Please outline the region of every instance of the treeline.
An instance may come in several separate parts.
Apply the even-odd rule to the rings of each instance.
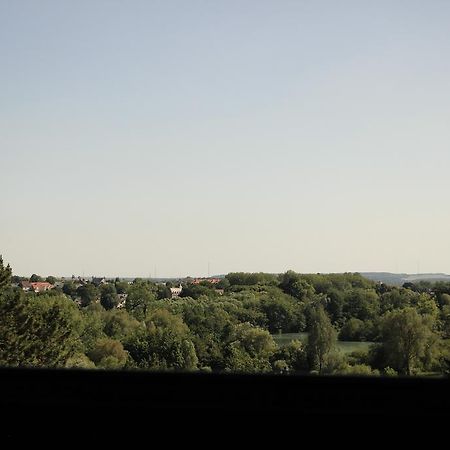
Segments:
[[[11,286],[11,269],[0,259],[0,361],[1,365],[147,370],[195,370],[221,372],[260,372],[383,375],[447,374],[450,348],[450,284],[411,285],[395,288],[372,282],[357,274],[304,275],[289,271],[281,275],[260,273],[230,273],[219,283],[184,284],[180,298],[171,298],[169,286],[136,279],[131,284],[117,279],[101,286],[87,283],[77,286],[71,281],[44,293],[25,293]],[[337,338],[344,340],[373,342],[368,351],[345,355],[337,349]],[[308,332],[307,344],[297,340],[283,346],[277,346],[272,334]],[[127,299],[122,309],[117,309],[124,294]]]

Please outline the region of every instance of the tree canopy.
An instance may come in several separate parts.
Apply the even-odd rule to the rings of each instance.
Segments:
[[[356,274],[300,274],[290,271],[278,275],[258,273],[230,273],[218,284],[206,281],[195,284],[191,278],[182,281],[182,296],[173,298],[167,285],[137,278],[133,283],[111,279],[98,286],[84,279],[74,279],[48,292],[23,291],[19,284],[19,276],[12,285],[11,268],[0,259],[0,364],[13,366],[72,367],[79,368],[232,372],[247,373],[271,372],[279,374],[300,373],[382,375],[444,374],[448,372],[450,357],[450,283],[418,283],[401,287],[381,286]],[[366,341],[365,350],[349,353],[338,352],[337,335],[342,341]]]
[[[76,304],[64,297],[44,297],[38,301],[31,297],[25,296],[19,292],[4,295],[0,302],[0,334],[1,338],[0,353],[0,363],[5,365],[22,366],[63,367],[69,358],[73,356],[81,347],[80,333],[82,326],[81,316]]]
[[[309,321],[309,333],[307,347],[308,358],[309,358],[311,367],[317,369],[319,374],[321,374],[328,355],[335,349],[337,338],[337,332],[333,327],[330,320],[323,307],[320,305],[313,308],[310,314]]]

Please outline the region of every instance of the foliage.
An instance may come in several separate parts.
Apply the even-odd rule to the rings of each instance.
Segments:
[[[198,285],[189,283],[189,284],[184,285],[181,293],[179,297],[190,297],[196,299],[200,298],[202,296],[215,297],[218,295],[215,290],[215,286],[210,283],[206,284],[200,284]]]
[[[267,319],[266,323],[269,331],[273,333],[281,330],[281,332],[297,332],[301,326],[301,318],[299,321],[300,310],[297,303],[288,296],[278,295],[280,296],[271,296],[263,296],[260,302],[260,309],[265,315]]]
[[[0,290],[7,288],[11,283],[12,270],[9,264],[5,267],[3,261],[1,254],[0,257]]]
[[[136,278],[132,284],[116,279],[98,287],[91,283],[67,281],[62,287],[44,293],[24,292],[19,288],[11,286],[11,267],[4,265],[0,256],[0,363],[7,365],[25,365],[30,366],[160,370],[190,370],[239,372],[308,373],[362,375],[383,375],[436,373],[447,374],[450,370],[450,283],[409,283],[400,288],[377,284],[355,273],[337,274],[300,274],[290,271],[279,275],[259,273],[230,273],[217,284],[206,282],[184,284],[182,296],[171,298],[170,286]],[[271,334],[305,332],[309,334],[307,345],[297,340],[277,347]],[[348,352],[350,341],[376,341],[367,351]],[[125,309],[118,309],[119,294],[127,294]],[[338,345],[345,351],[336,351],[336,333],[344,342]],[[216,288],[225,289],[224,295],[218,295]],[[14,276],[15,285],[21,281],[21,277]],[[54,282],[54,277],[47,277],[47,281]]]
[[[77,353],[66,361],[65,368],[76,369],[92,369],[96,368],[96,366],[93,361],[90,360],[85,354],[81,353]]]
[[[92,303],[81,311],[83,325],[80,334],[80,338],[83,344],[85,351],[88,352],[92,349],[99,338],[106,337],[104,332],[105,322],[105,309],[99,304]]]
[[[159,310],[150,315],[145,328],[137,329],[134,333],[125,340],[124,347],[130,354],[137,366],[140,368],[156,370],[193,370],[197,368],[198,360],[193,342],[190,339],[188,328],[179,317],[175,316],[164,310]]]
[[[327,312],[333,324],[342,325],[344,317],[345,293],[333,287],[329,289],[326,293],[328,300],[325,306]]]
[[[318,373],[321,374],[328,355],[336,347],[337,333],[335,329],[334,329],[328,316],[321,305],[313,309],[310,316],[309,331],[307,347],[307,353],[311,368],[318,370]]]
[[[233,337],[226,348],[226,370],[236,372],[267,372],[271,370],[269,359],[276,349],[276,345],[271,335],[266,331],[259,328],[255,327],[248,323],[243,323],[235,326],[233,333]]]
[[[118,281],[115,282],[115,286],[117,294],[127,294],[130,288],[127,282],[118,280],[120,281]]]
[[[450,305],[445,304],[442,308],[440,316],[440,321],[442,332],[444,338],[449,339],[450,337]]]
[[[56,283],[56,278],[53,276],[47,276],[45,280],[47,282],[53,285]]]
[[[289,371],[289,367],[286,361],[284,360],[277,360],[272,364],[272,368],[275,373],[281,374],[288,373]]]
[[[119,302],[119,298],[115,286],[111,284],[106,284],[101,286],[100,290],[101,292],[100,302],[103,307],[107,310],[109,310],[117,306]]]
[[[385,357],[387,364],[402,373],[407,375],[411,375],[421,360],[432,359],[432,353],[436,344],[436,337],[432,331],[432,324],[429,317],[422,316],[413,308],[409,307],[404,309],[394,311],[387,313],[383,319],[381,326],[382,340]]]
[[[358,364],[354,365],[347,365],[344,369],[339,372],[339,374],[343,375],[362,376],[371,376],[378,375],[380,374],[378,370],[374,370],[371,366],[364,364]]]
[[[376,328],[373,322],[369,320],[363,321],[357,318],[352,317],[347,321],[341,329],[339,333],[339,339],[343,341],[369,341],[373,339],[376,335]]]
[[[236,272],[232,273],[229,273],[225,278],[228,282],[230,286],[237,286],[242,285],[249,286],[261,284],[261,285],[272,284],[276,283],[276,276],[271,274],[261,273],[253,273]],[[226,281],[224,285],[226,288]]]
[[[108,369],[116,369],[124,367],[128,357],[128,353],[125,351],[121,342],[117,340],[109,338],[101,338],[96,343],[93,349],[88,353],[88,357],[94,362],[97,367]]]
[[[73,282],[71,281],[67,282],[65,282],[62,289],[64,294],[65,294],[73,298],[76,297],[77,293],[77,288]]]
[[[157,288],[156,292],[156,296],[158,300],[165,299],[170,299],[172,295],[171,292],[170,287],[166,285],[158,285]]]
[[[83,285],[82,285],[77,288],[76,293],[80,298],[83,306],[86,306],[97,300],[99,295],[99,291],[97,287],[93,284],[92,283],[88,283]]]
[[[367,289],[355,288],[357,289],[352,289],[347,292],[343,311],[345,316],[349,318],[356,318],[363,321],[372,320],[376,318],[379,314],[380,307],[379,298],[375,290],[371,289]]]
[[[140,321],[144,320],[151,305],[155,300],[156,298],[154,289],[154,285],[144,282],[135,282],[129,289],[126,303],[125,307],[129,314],[133,316],[136,319]]]
[[[31,282],[42,282],[43,280],[44,279],[40,276],[36,274],[32,274],[29,280]]]
[[[345,356],[339,351],[335,348],[333,348],[324,355],[322,367],[318,369],[318,374],[328,374],[332,375],[341,374],[345,372],[348,368],[348,364],[347,364]]]
[[[62,367],[81,348],[80,331],[82,326],[80,313],[75,305],[65,297],[51,297],[41,298],[25,296],[19,292],[4,295],[0,302],[0,363],[5,365],[20,366]]]
[[[107,311],[103,315],[103,331],[108,337],[122,341],[123,340],[134,331],[141,326],[140,322],[133,317],[128,314],[125,310],[119,310],[115,309]]]
[[[312,297],[315,293],[314,287],[305,279],[301,275],[296,273],[292,271],[288,271],[281,275],[279,285],[282,290],[287,294],[299,300],[305,300]]]
[[[297,340],[292,340],[289,344],[277,349],[273,355],[272,359],[274,360],[274,365],[276,361],[284,361],[286,364],[286,372],[307,372],[309,367],[307,358],[307,354],[306,349],[301,341]]]
[[[394,288],[381,295],[380,300],[381,314],[398,309],[402,309],[412,305],[414,297],[416,297],[417,294],[411,290],[402,288],[402,289]]]

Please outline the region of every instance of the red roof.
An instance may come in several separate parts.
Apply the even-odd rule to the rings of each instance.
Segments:
[[[32,282],[31,285],[34,291],[39,291],[51,289],[54,287],[53,285],[47,282]]]
[[[222,280],[219,278],[196,278],[191,282],[194,284],[198,284],[205,281],[210,283],[215,284],[219,283]]]

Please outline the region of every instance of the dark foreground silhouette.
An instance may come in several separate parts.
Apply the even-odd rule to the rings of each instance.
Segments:
[[[4,368],[0,370],[1,411],[22,412],[27,410],[79,412],[88,410],[123,415],[128,411],[145,410],[149,415],[170,411],[210,411],[230,413],[269,413],[292,415],[313,414],[366,415],[379,414],[395,416],[416,415],[429,415],[442,416],[450,413],[450,378],[412,378],[288,376],[187,373],[162,373],[129,371],[19,369]]]

